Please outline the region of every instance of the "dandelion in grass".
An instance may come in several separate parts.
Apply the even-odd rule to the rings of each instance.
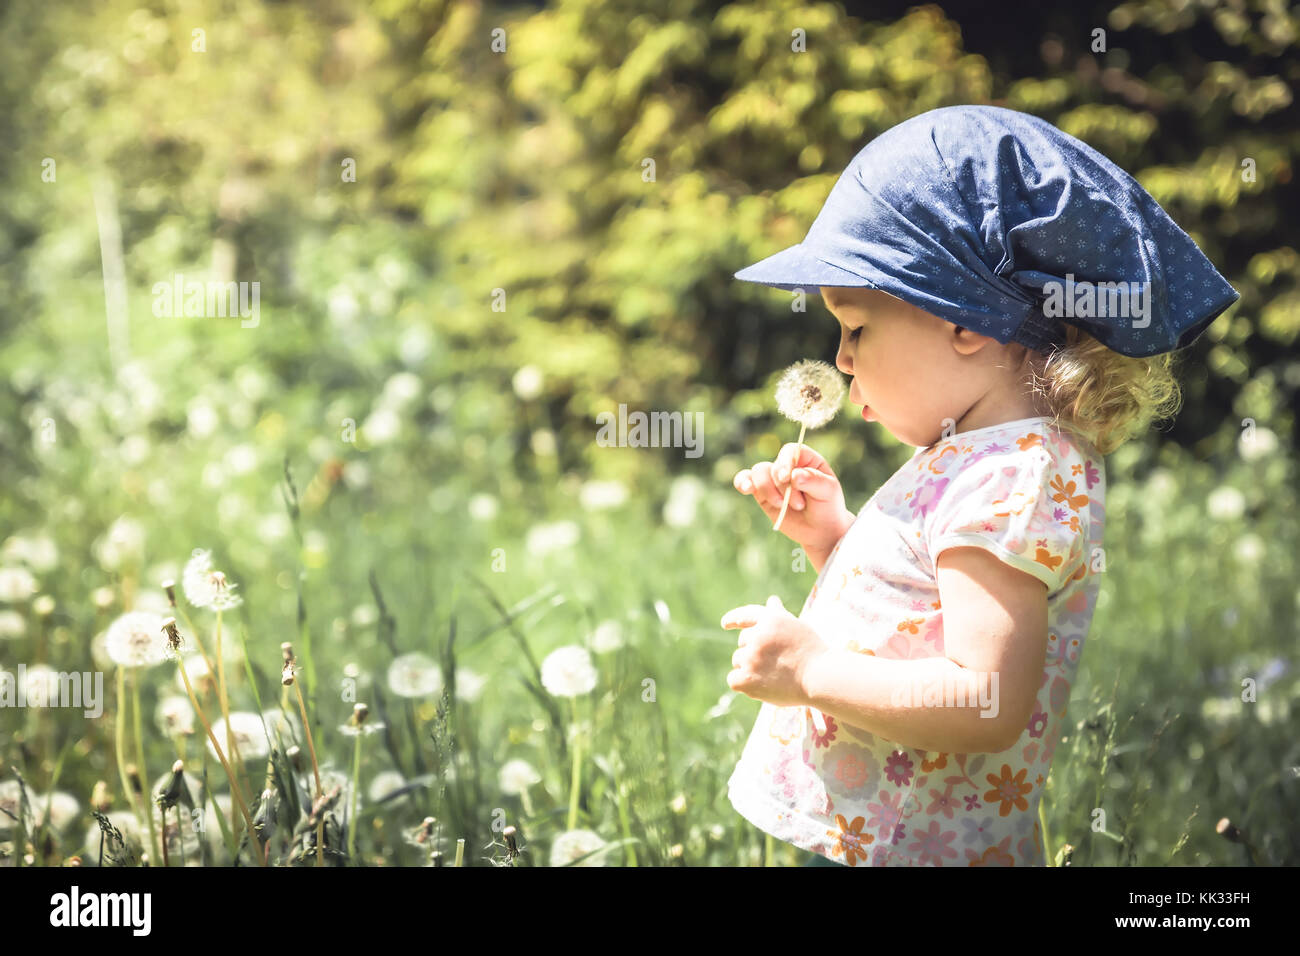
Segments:
[[[597,654],[609,653],[620,649],[624,643],[621,629],[618,623],[608,619],[598,625],[591,636],[591,647]]]
[[[406,779],[399,771],[380,771],[372,780],[367,791],[370,800],[376,803],[381,802],[391,794],[399,790],[406,785]],[[404,800],[406,795],[403,796],[397,800]]]
[[[456,671],[456,694],[457,698],[467,703],[472,703],[478,700],[486,683],[486,678],[477,672],[465,667],[458,667]]]
[[[130,849],[137,853],[143,849],[143,834],[134,813],[128,810],[108,812],[106,816],[110,824],[120,832]],[[92,820],[87,832],[84,847],[87,856],[98,864],[102,850],[103,861],[111,863],[115,855],[121,854],[121,849],[108,844],[98,823]]]
[[[776,389],[776,400],[779,412],[790,420],[800,424],[801,428],[793,461],[797,463],[806,431],[821,427],[830,422],[840,409],[845,393],[844,378],[834,367],[823,361],[803,360],[789,367],[779,379]],[[779,530],[787,510],[793,484],[787,486],[782,508],[773,529]]]
[[[220,718],[213,722],[212,727],[213,734],[223,745],[228,738],[232,739],[240,758],[247,761],[265,759],[269,754],[269,748],[261,717],[258,713],[244,712],[231,712],[229,719]],[[215,759],[217,753],[209,741],[209,750]]]
[[[232,609],[242,605],[242,598],[233,593],[236,586],[229,582],[223,572],[212,568],[211,550],[197,549],[182,571],[182,585],[186,598],[196,607],[219,611]]]
[[[571,829],[556,836],[552,844],[550,859],[550,865],[556,867],[568,865],[585,866],[605,866],[605,854],[587,855],[592,854],[606,846],[606,841],[593,831],[586,829]]]
[[[436,695],[442,691],[442,680],[440,672],[434,661],[426,655],[418,652],[413,652],[395,658],[388,669],[387,682],[390,689],[394,694],[407,698],[420,698]]]
[[[573,698],[590,692],[596,685],[598,676],[588,651],[579,645],[569,645],[551,652],[543,661],[541,668],[541,680],[546,690],[554,696]]]
[[[369,721],[369,710],[367,704],[358,702],[355,706],[347,727],[341,729],[346,735],[355,736],[352,778],[350,784],[348,823],[347,853],[350,859],[355,855],[356,834],[359,828],[356,817],[357,811],[357,795],[360,788],[360,771],[362,751],[362,738],[383,728],[382,724]]]
[[[155,710],[155,719],[158,727],[168,738],[187,737],[194,733],[195,712],[187,698],[174,695],[168,695],[161,698]]]
[[[581,733],[579,727],[576,698],[593,690],[596,685],[598,676],[588,651],[579,645],[569,645],[555,650],[544,659],[541,668],[541,680],[546,690],[554,696],[570,698],[571,702],[574,738],[568,829],[573,831],[576,827],[581,771]]]
[[[0,780],[0,832],[7,832],[15,826],[17,821],[23,819],[22,802],[25,791],[26,800],[30,813],[35,814],[37,794],[29,787],[24,788],[17,780]],[[29,825],[24,820],[24,829]]]
[[[153,612],[139,610],[127,612],[117,617],[108,628],[105,640],[105,652],[117,667],[116,686],[118,703],[115,726],[115,749],[124,790],[135,808],[134,794],[128,783],[125,767],[126,751],[126,677],[129,670],[131,681],[131,704],[133,709],[137,764],[144,768],[142,724],[139,697],[138,669],[162,663],[167,659],[168,639],[163,633],[164,619]],[[158,849],[151,817],[147,817],[151,848]]]
[[[529,789],[542,781],[540,775],[532,765],[525,760],[516,758],[503,765],[499,773],[499,786],[504,794],[520,796],[526,816],[533,817],[533,812]]]
[[[37,795],[32,804],[36,825],[40,826],[48,820],[49,825],[57,830],[63,830],[80,819],[81,807],[79,802],[73,795],[60,791],[55,791],[48,794]]]
[[[132,611],[121,615],[113,621],[108,630],[105,642],[105,650],[111,660],[118,666],[127,668],[152,666],[164,662],[167,658],[167,641],[161,630],[163,619],[160,615],[147,611]]]

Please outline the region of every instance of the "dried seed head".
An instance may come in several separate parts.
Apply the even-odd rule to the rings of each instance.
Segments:
[[[294,666],[292,660],[286,659],[283,665],[282,672],[282,685],[287,687],[293,684],[295,679],[294,672]]]
[[[174,580],[169,579],[162,582],[161,586],[163,587],[167,594],[171,606],[176,608],[175,585]]]
[[[282,652],[283,660],[290,661],[293,659],[293,653],[292,644],[289,642],[283,642],[280,646]]]
[[[1242,838],[1240,830],[1230,822],[1228,818],[1224,817],[1218,821],[1216,828],[1216,832],[1230,842],[1239,843]]]
[[[178,774],[182,773],[184,768],[183,761],[178,759],[173,763],[172,771],[174,774]]]
[[[516,828],[513,826],[507,826],[503,832],[504,839],[509,851],[512,856],[518,854],[518,850],[516,838]]]
[[[107,813],[111,807],[112,799],[107,783],[101,779],[94,786],[91,799],[91,807],[95,810],[102,813]]]
[[[82,867],[82,862],[81,857],[75,855],[66,859],[63,864],[66,867]]]
[[[135,764],[127,764],[124,769],[130,785],[137,795],[143,794],[142,782],[139,771]]]
[[[293,769],[300,772],[303,770],[303,764],[301,750],[296,744],[288,748],[285,755]]]
[[[352,721],[353,725],[359,727],[363,725],[368,717],[368,708],[366,704],[362,703],[357,703],[354,707],[354,711],[352,717]]]

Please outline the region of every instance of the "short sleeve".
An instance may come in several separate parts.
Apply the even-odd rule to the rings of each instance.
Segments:
[[[936,569],[939,555],[949,547],[978,546],[1011,566],[1043,581],[1051,595],[1059,590],[1076,573],[1082,560],[1088,530],[1089,498],[1070,461],[1059,459],[1041,445],[1004,454],[989,454],[959,467],[939,489],[926,525],[929,555]]]

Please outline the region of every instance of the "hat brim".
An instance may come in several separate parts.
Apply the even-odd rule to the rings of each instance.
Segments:
[[[790,291],[801,289],[811,293],[821,286],[859,288],[877,288],[869,280],[825,261],[812,254],[801,242],[734,273],[734,278]]]

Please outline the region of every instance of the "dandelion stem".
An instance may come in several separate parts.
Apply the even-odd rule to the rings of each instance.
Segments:
[[[806,424],[801,424],[801,429],[791,465],[790,472],[790,479],[784,497],[782,508],[772,530],[778,531],[786,514],[793,487],[794,472],[799,460],[806,431]]]
[[[117,700],[118,704],[115,734],[115,747],[119,772],[126,800],[135,815],[139,818],[139,810],[135,797],[125,766],[125,726],[126,718],[125,677],[124,668],[119,666],[117,670]]]
[[[143,751],[138,674],[133,667],[131,674],[131,683],[134,729],[138,771],[143,782],[148,780]],[[156,860],[161,856],[166,867],[166,852],[164,847],[161,855],[152,814],[152,794],[145,797],[145,811],[153,859]]]
[[[238,786],[233,772],[209,724],[195,695],[184,667],[183,659],[178,656],[178,666],[188,694],[230,782],[233,797],[244,817],[250,839],[255,849],[260,846],[253,824],[242,794]],[[261,865],[266,867],[267,863],[261,852],[257,852],[256,857]],[[219,811],[214,798],[213,805]]]
[[[360,767],[363,730],[358,726],[354,748],[353,777],[348,818],[349,824],[347,847],[347,853],[350,860],[354,857],[358,824],[356,819],[357,797]]]
[[[581,733],[578,723],[577,702],[575,697],[571,698],[574,728],[574,742],[570,801],[567,830],[572,830],[576,827],[578,807],[578,800],[580,781],[580,767]]]
[[[309,747],[316,787],[316,798],[319,800],[323,792],[313,740],[304,701],[299,682],[295,680],[294,685]],[[324,820],[322,815],[322,820],[318,823],[316,844],[317,854],[317,866],[323,866],[323,846]]]
[[[167,809],[164,805],[161,809],[162,832],[162,857],[164,869],[170,866],[167,847],[166,832],[166,817]],[[178,816],[178,828],[179,826],[179,814]],[[149,818],[152,819],[152,813]],[[183,843],[183,836],[181,842]]]
[[[222,610],[216,609],[216,640],[218,695],[221,712],[224,720],[224,735],[226,739],[226,747],[240,772],[244,770],[238,749],[236,736],[232,736],[230,725],[230,716],[224,671],[224,656],[222,648]],[[231,821],[232,829],[237,825],[232,805]],[[237,788],[240,782],[236,781],[231,784]],[[248,792],[251,798],[252,790],[251,785]],[[241,777],[246,775],[241,773]]]

